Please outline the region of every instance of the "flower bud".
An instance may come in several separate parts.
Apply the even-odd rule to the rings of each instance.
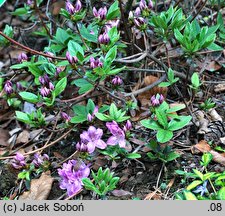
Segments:
[[[5,93],[9,95],[13,93],[12,82],[9,80],[7,80],[4,86],[4,89]]]
[[[108,44],[110,40],[110,39],[107,33],[105,31],[104,33],[99,35],[98,40],[100,44]]]
[[[124,82],[122,80],[119,76],[115,76],[115,78],[113,78],[112,83],[113,85],[117,85],[117,86],[122,84]]]
[[[28,58],[26,54],[25,53],[21,53],[19,54],[17,59],[19,63],[21,63],[28,60]]]
[[[71,118],[67,113],[63,112],[61,112],[61,116],[66,122],[67,120],[67,122],[71,120]]]
[[[75,65],[78,61],[77,57],[75,56],[71,56],[68,50],[66,53],[66,58],[71,65]]]
[[[75,11],[75,8],[69,0],[67,1],[66,2],[66,9],[70,15],[74,15]]]
[[[50,93],[50,89],[49,89],[46,87],[41,87],[40,92],[40,93],[43,97],[47,97]]]
[[[52,92],[54,90],[54,86],[50,81],[49,83],[49,88]]]
[[[82,6],[81,2],[82,1],[78,0],[77,1],[75,5],[75,12],[79,12],[81,10]]]

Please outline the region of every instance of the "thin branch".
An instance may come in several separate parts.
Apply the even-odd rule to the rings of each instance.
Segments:
[[[31,53],[36,55],[40,55],[46,57],[54,59],[63,60],[67,60],[65,59],[67,58],[63,57],[52,56],[45,53],[34,50],[22,44],[21,44],[13,39],[4,34],[1,30],[0,33],[1,37],[2,36],[12,43],[25,50]]]

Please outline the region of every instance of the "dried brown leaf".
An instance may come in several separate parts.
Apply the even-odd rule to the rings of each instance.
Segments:
[[[29,191],[23,193],[19,198],[19,200],[46,200],[48,197],[52,187],[52,184],[54,180],[51,176],[50,173],[50,171],[43,173],[39,179],[35,179],[31,180],[31,187]]]
[[[16,144],[25,143],[27,143],[29,140],[30,135],[28,131],[26,130],[22,131],[18,136],[16,142]]]
[[[210,62],[207,66],[206,69],[207,70],[211,72],[218,71],[220,69],[221,69],[222,66],[217,62],[215,61]]]
[[[199,143],[192,147],[192,153],[197,153],[196,150],[196,149],[201,152],[204,153],[211,153],[213,156],[213,161],[214,161],[221,164],[221,165],[225,166],[225,154],[223,153],[219,153],[214,150],[212,150],[210,146],[205,140],[201,140]]]
[[[9,132],[10,131],[6,130],[0,128],[0,145],[3,146],[9,146],[8,139],[10,138],[9,133]]]
[[[154,192],[150,192],[144,199],[145,200],[161,200],[162,194],[158,194],[155,190]]]

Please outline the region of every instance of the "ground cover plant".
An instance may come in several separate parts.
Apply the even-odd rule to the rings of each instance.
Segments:
[[[224,26],[225,8],[225,0],[172,1],[131,0],[121,1],[47,0],[10,1],[0,0],[0,100],[1,104],[0,115],[0,200],[58,199],[151,200],[225,200],[225,125],[224,121],[225,61],[225,30]]]

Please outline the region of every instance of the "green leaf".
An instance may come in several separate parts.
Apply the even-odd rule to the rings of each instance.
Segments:
[[[65,41],[69,39],[70,37],[70,36],[67,32],[66,30],[65,32],[65,30],[61,28],[57,28],[56,35],[55,34],[55,39],[59,42],[63,44],[65,44]]]
[[[203,180],[204,175],[199,171],[197,169],[193,169],[193,171],[203,182],[204,178]]]
[[[68,49],[69,53],[73,56],[77,56],[78,52],[79,53],[83,56],[84,56],[84,51],[82,47],[76,42],[72,40],[70,40],[68,44]]]
[[[16,111],[15,114],[16,112],[16,118],[20,121],[25,122],[23,123],[28,123],[29,124],[31,122],[28,116],[29,115],[25,113],[20,111]]]
[[[105,61],[108,62],[112,63],[115,59],[117,54],[117,46],[113,46],[107,53],[105,57]]]
[[[94,184],[93,184],[89,178],[83,178],[82,181],[84,185],[87,190],[93,190],[93,192],[96,188]]]
[[[178,119],[174,119],[169,122],[168,129],[172,131],[178,130],[184,127],[191,121],[192,117],[190,116],[179,116]]]
[[[167,87],[171,85],[171,83],[169,82],[163,82],[158,85],[160,87]]]
[[[185,105],[183,104],[179,105],[177,105],[167,110],[167,113],[171,113],[176,112],[185,108]]]
[[[92,114],[95,108],[95,105],[93,101],[94,100],[89,99],[87,105],[87,113],[90,113],[91,112]]]
[[[75,116],[71,118],[70,122],[74,124],[81,123],[87,121],[87,116],[85,115],[77,115],[79,116]]]
[[[67,84],[67,78],[65,77],[61,79],[56,85],[54,90],[55,96],[57,96],[62,93],[65,89]]]
[[[38,96],[32,93],[28,92],[27,92],[23,91],[25,92],[20,92],[19,94],[22,98],[24,100],[31,103],[37,103],[39,101]]]
[[[5,0],[0,0],[0,7],[7,1]]]
[[[168,130],[160,129],[157,131],[156,137],[158,142],[163,143],[168,142],[171,138],[172,140],[173,134],[173,132]]]
[[[218,194],[217,195],[219,200],[225,200],[225,187],[222,187],[218,192]]]
[[[180,157],[180,154],[179,154],[175,152],[170,152],[166,157],[166,161],[169,161],[167,162],[175,160],[176,158]]]
[[[210,163],[213,158],[213,155],[210,153],[204,153],[202,157],[203,166],[206,167],[207,167],[209,163]]]
[[[193,189],[199,185],[203,183],[204,182],[200,180],[196,180],[194,181],[190,184],[187,186],[187,190],[189,190],[189,191]]]
[[[111,70],[106,74],[108,75],[113,75],[117,74],[122,71],[127,67],[125,66],[121,68],[118,68]]]
[[[207,49],[215,51],[222,51],[223,49],[224,48],[220,46],[215,43],[213,43],[207,47]]]
[[[131,159],[141,158],[141,155],[137,153],[130,153],[126,155],[126,158]]]
[[[110,7],[108,10],[106,17],[107,20],[111,20],[115,18],[118,18],[120,15],[120,10],[118,6],[119,2],[118,4],[118,1],[115,1]]]
[[[191,82],[194,87],[198,88],[200,86],[200,82],[199,77],[197,72],[193,73],[193,74],[191,78]]]
[[[95,115],[99,120],[104,121],[110,121],[111,119],[109,116],[101,113],[96,113]]]
[[[149,129],[156,130],[163,129],[157,122],[151,119],[147,119],[143,120],[140,122],[142,126],[143,126]]]
[[[184,190],[183,192],[186,200],[198,200],[195,195],[191,192],[187,190]]]
[[[162,125],[164,129],[166,129],[168,125],[168,123],[167,116],[165,112],[159,108],[156,108],[155,111],[158,122]]]

